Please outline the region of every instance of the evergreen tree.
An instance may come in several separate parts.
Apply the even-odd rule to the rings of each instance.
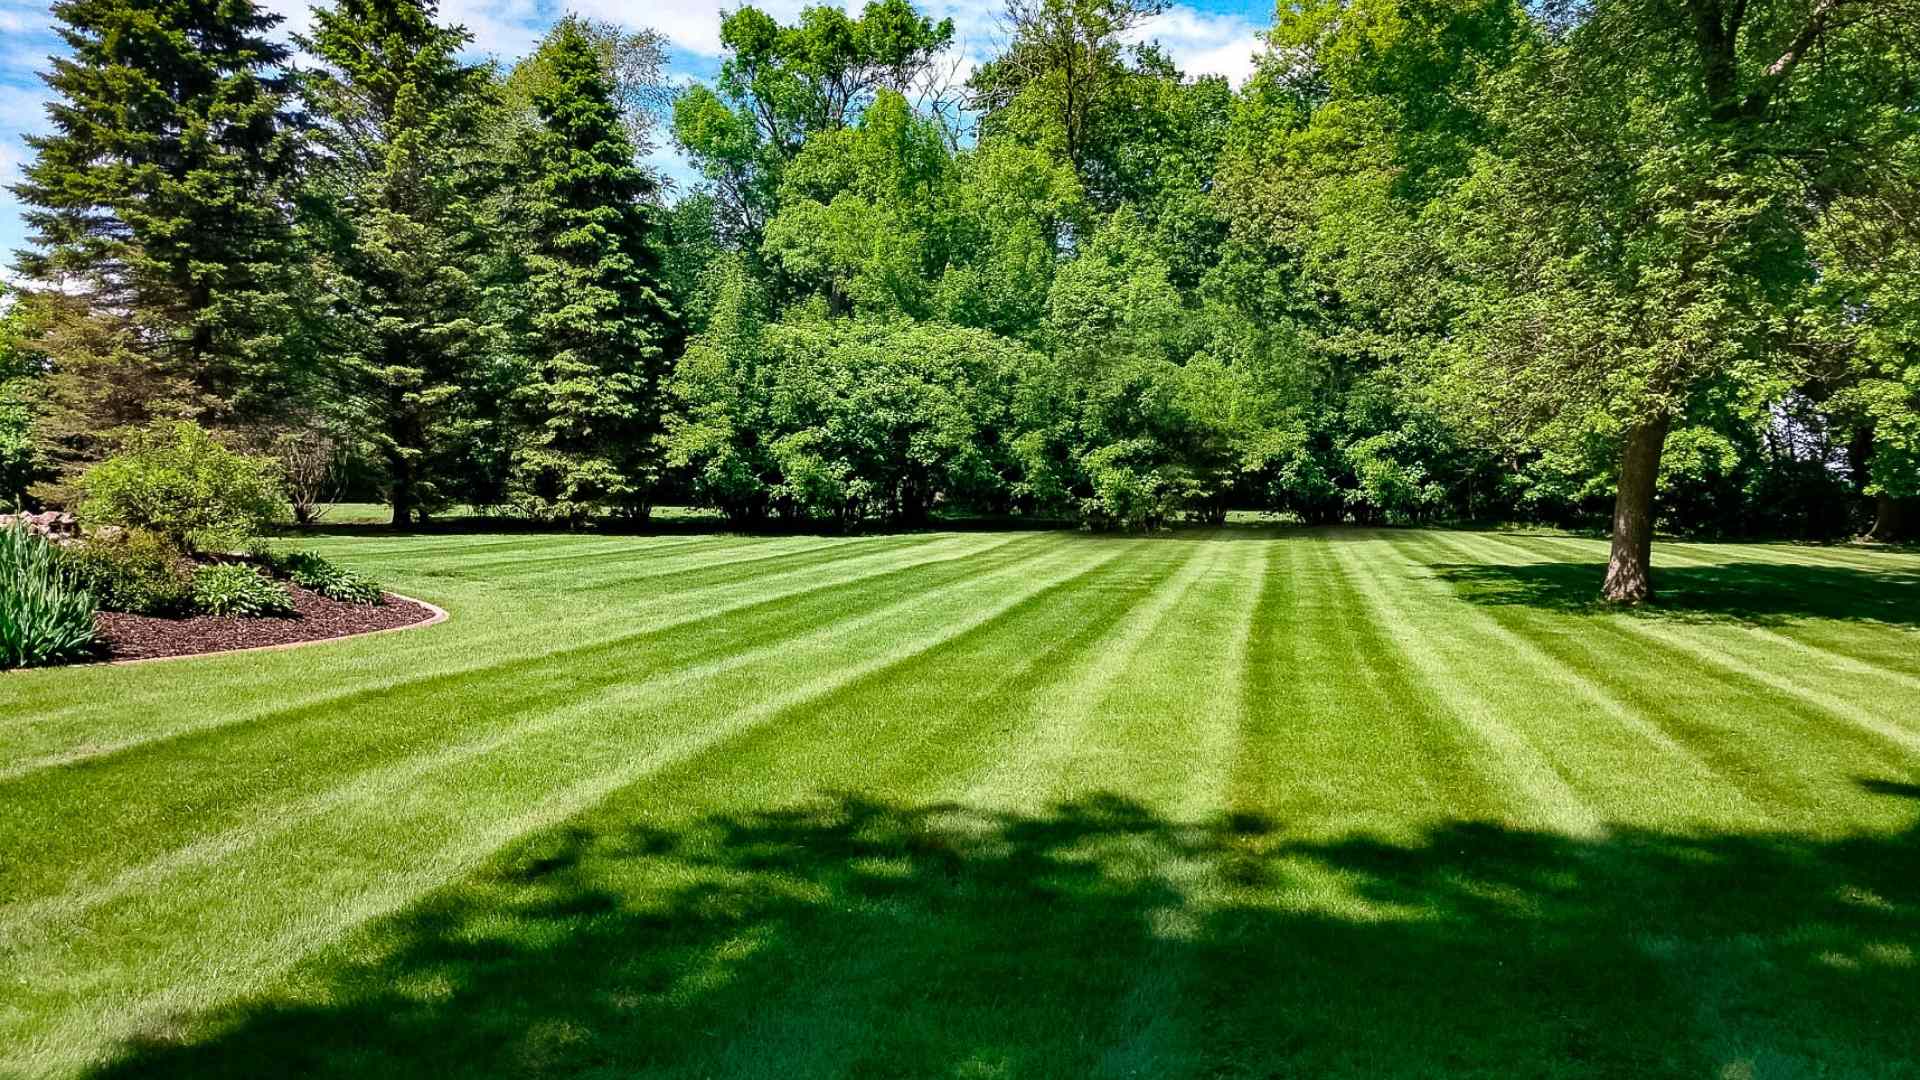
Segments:
[[[661,387],[679,334],[676,313],[666,294],[662,240],[653,180],[633,163],[632,149],[591,36],[571,18],[558,27],[545,44],[551,78],[533,97],[542,123],[528,135],[526,208],[529,236],[527,303],[527,377],[515,395],[530,434],[514,456],[514,490],[528,510],[578,525],[602,506],[644,514],[658,467],[662,421]]]
[[[163,388],[166,393],[105,394],[153,398],[153,411],[187,412],[215,422],[232,420],[285,402],[294,376],[286,354],[289,226],[282,186],[295,164],[296,144],[283,111],[288,85],[281,67],[287,51],[265,36],[281,20],[247,0],[63,0],[52,8],[73,55],[55,59],[46,81],[59,97],[48,107],[54,132],[26,139],[37,156],[14,191],[25,204],[34,251],[20,253],[16,267],[28,278],[82,294],[94,316],[137,327],[116,363],[87,365],[89,381]]]
[[[483,341],[476,271],[482,238],[476,232],[475,195],[489,176],[480,152],[480,128],[490,84],[488,70],[456,59],[469,38],[464,29],[438,25],[435,0],[340,0],[332,8],[315,10],[313,34],[299,43],[324,66],[304,79],[305,96],[317,118],[325,165],[310,190],[311,222],[332,317],[324,326],[347,406],[364,423],[384,463],[394,524],[403,528],[447,498],[446,477],[459,472]]]

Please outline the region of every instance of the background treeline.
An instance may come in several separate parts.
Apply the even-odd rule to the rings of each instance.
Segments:
[[[514,66],[464,62],[465,34],[419,0],[346,0],[320,9],[294,52],[271,43],[275,19],[241,0],[74,0],[56,8],[74,55],[52,64],[53,122],[20,186],[35,241],[17,267],[33,284],[6,316],[0,473],[10,492],[51,499],[125,427],[185,416],[281,457],[302,498],[377,489],[403,524],[457,501],[575,523],[673,501],[716,507],[737,521],[914,522],[936,512],[1070,516],[1098,526],[1140,527],[1254,507],[1318,522],[1465,519],[1615,524],[1612,596],[1643,596],[1650,530],[1743,535],[1906,535],[1920,479],[1920,2],[1890,0],[1288,0],[1251,81],[1186,77],[1156,45],[1133,43],[1155,0],[1010,0],[1004,52],[956,81],[951,29],[898,0],[810,9],[789,26],[748,5],[722,16],[723,65],[712,85],[671,86],[661,38],[568,18]],[[697,168],[701,183],[672,194],[638,160],[669,139]]]

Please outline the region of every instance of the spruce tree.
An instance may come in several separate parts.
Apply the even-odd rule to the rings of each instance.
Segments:
[[[308,223],[320,258],[322,287],[333,316],[322,328],[345,401],[367,432],[385,464],[394,524],[402,528],[447,499],[447,478],[458,473],[485,341],[477,273],[483,238],[477,234],[475,204],[489,177],[478,129],[488,106],[488,71],[457,60],[469,37],[464,29],[439,25],[435,0],[341,0],[314,13],[314,30],[299,44],[323,65],[303,78],[303,94],[319,123],[316,138],[326,152],[310,188]]]
[[[127,349],[114,363],[72,357],[88,381],[126,384],[115,396],[151,397],[171,410],[220,423],[284,403],[292,376],[286,352],[290,231],[283,185],[294,169],[297,146],[286,116],[285,49],[265,36],[281,20],[247,0],[63,0],[52,8],[72,56],[56,58],[45,80],[58,96],[49,107],[53,133],[26,139],[35,156],[14,192],[24,202],[33,250],[20,253],[16,266],[26,278],[83,295],[94,317],[115,322]]]
[[[528,230],[527,377],[515,395],[531,434],[513,463],[515,491],[528,510],[578,525],[599,508],[644,515],[659,466],[662,423],[661,389],[678,335],[677,317],[665,291],[662,234],[652,178],[634,164],[631,146],[593,41],[577,21],[568,18],[557,27],[544,46],[552,78],[533,95],[540,122],[529,130],[526,149]]]

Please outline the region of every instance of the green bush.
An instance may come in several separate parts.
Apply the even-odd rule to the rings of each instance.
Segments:
[[[205,614],[220,616],[260,617],[292,614],[295,608],[287,588],[263,576],[252,567],[242,564],[212,564],[200,568],[193,577],[193,598],[196,607]]]
[[[144,530],[128,530],[115,537],[94,537],[82,544],[62,549],[59,557],[75,580],[94,595],[105,610],[152,616],[173,616],[189,613],[193,607],[194,567],[176,545],[160,534]]]
[[[28,667],[81,658],[92,651],[95,641],[95,598],[68,575],[53,544],[17,522],[0,531],[0,668]]]
[[[351,571],[337,566],[313,552],[296,552],[285,556],[275,557],[270,564],[295,584],[337,601],[356,604],[377,605],[384,603],[384,595],[379,586]]]
[[[81,516],[90,523],[119,525],[159,532],[185,551],[234,550],[267,525],[287,517],[287,504],[280,484],[278,464],[268,459],[230,451],[195,424],[181,420],[137,431],[125,440],[120,452],[93,467],[81,479]]]

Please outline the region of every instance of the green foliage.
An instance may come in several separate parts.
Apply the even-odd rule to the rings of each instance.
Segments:
[[[55,546],[17,520],[0,531],[0,669],[30,667],[82,658],[92,650],[95,638],[95,598],[69,571]]]
[[[785,167],[816,133],[837,131],[856,123],[881,91],[908,92],[953,39],[951,19],[936,24],[916,11],[909,0],[870,0],[857,17],[828,4],[804,8],[797,24],[783,27],[763,10],[747,4],[724,15],[719,36],[726,55],[715,89],[698,87],[675,102],[674,136],[712,186],[726,235],[749,247],[756,245],[774,213]]]
[[[88,471],[81,480],[83,518],[92,523],[155,531],[186,552],[238,548],[267,525],[288,516],[276,461],[228,450],[198,425],[181,421],[133,432],[126,437],[119,452]]]
[[[11,292],[0,285],[0,505],[21,505],[30,486],[42,473],[41,455],[33,437],[34,423],[40,410],[38,399],[44,372],[38,371],[25,346],[27,308]]]
[[[61,560],[76,581],[94,595],[105,610],[152,616],[173,616],[188,613],[193,607],[194,566],[178,547],[158,533],[136,528],[113,535],[98,535],[61,550]]]
[[[300,551],[281,556],[273,556],[263,560],[275,571],[284,575],[294,584],[341,602],[366,605],[381,605],[386,600],[380,587],[354,572],[335,565],[314,552]]]
[[[1031,352],[986,332],[949,326],[908,324],[794,323],[758,327],[750,294],[736,284],[733,297],[690,351],[674,389],[686,407],[670,438],[672,461],[692,471],[696,499],[747,522],[772,513],[845,525],[874,518],[911,522],[923,520],[939,505],[998,511],[1011,503],[1013,463],[1008,445],[1014,379],[1039,359]]]
[[[332,406],[351,415],[384,465],[396,525],[409,526],[416,511],[444,506],[458,477],[469,467],[479,397],[484,396],[482,347],[491,331],[480,296],[485,237],[476,230],[485,189],[498,183],[498,163],[488,160],[484,120],[493,108],[488,69],[458,60],[470,37],[464,31],[437,25],[431,0],[340,0],[314,11],[312,31],[297,40],[319,65],[302,72],[302,89],[322,152],[309,179],[304,228],[314,248],[322,298],[333,315],[322,325],[337,396]]]
[[[679,333],[677,314],[665,293],[662,236],[657,210],[647,203],[654,183],[636,166],[590,36],[564,23],[544,46],[553,80],[533,98],[542,123],[528,134],[524,153],[534,178],[526,194],[529,238],[525,375],[513,396],[527,435],[514,457],[514,492],[522,507],[533,514],[578,524],[601,508],[644,514],[658,475],[661,389]]]
[[[194,606],[199,612],[213,616],[253,618],[290,615],[295,611],[290,592],[285,587],[263,576],[252,567],[236,563],[217,563],[199,567],[193,576],[192,597]]]
[[[22,253],[18,267],[32,281],[61,283],[98,309],[132,321],[138,329],[122,342],[141,364],[190,390],[189,412],[209,419],[274,412],[304,380],[299,350],[289,335],[296,288],[284,189],[299,150],[286,115],[288,50],[268,36],[282,19],[247,0],[70,0],[53,8],[70,53],[55,60],[46,80],[56,96],[49,108],[53,131],[26,138],[34,154],[16,191],[25,205],[32,249]]]

